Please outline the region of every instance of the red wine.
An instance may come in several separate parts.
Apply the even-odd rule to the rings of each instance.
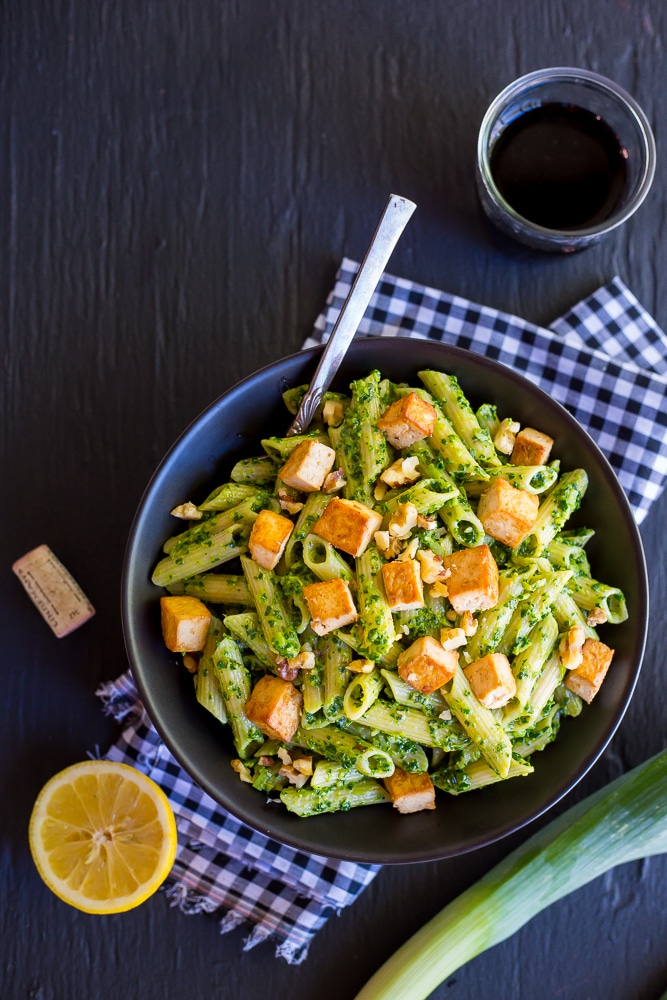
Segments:
[[[508,125],[490,150],[490,170],[500,193],[516,212],[533,223],[554,230],[575,230],[594,226],[608,218],[622,199],[627,179],[627,153],[608,124],[592,112],[571,104],[547,103],[523,113]]]

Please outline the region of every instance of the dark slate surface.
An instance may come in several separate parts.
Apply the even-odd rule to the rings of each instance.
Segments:
[[[392,260],[392,271],[544,322],[617,273],[666,326],[664,155],[667,13],[663,0],[509,0],[503,4],[479,0],[318,0],[115,0],[5,0],[0,28],[2,440],[2,800],[0,997],[41,1000],[90,998],[351,998],[380,963],[423,922],[525,838],[530,831],[456,861],[384,870],[356,905],[321,931],[305,964],[294,968],[274,958],[270,943],[243,954],[241,930],[221,938],[212,918],[183,916],[158,895],[132,914],[95,919],[68,909],[43,888],[29,858],[25,828],[35,794],[50,774],[112,740],[115,727],[101,716],[93,691],[127,666],[118,616],[123,547],[136,505],[155,464],[184,425],[225,388],[258,366],[299,347],[319,310],[342,255],[360,255],[390,189],[414,199],[420,207]],[[542,66],[584,66],[613,77],[640,99],[655,127],[661,165],[650,201],[624,229],[584,255],[556,259],[507,245],[480,218],[473,187],[473,154],[478,123],[489,99],[514,77]],[[543,913],[510,941],[472,962],[435,991],[438,999],[654,1000],[666,986],[667,859],[660,858],[619,869]],[[644,525],[654,605],[647,657],[637,694],[613,744],[562,808],[663,747],[666,723],[664,637],[667,625],[663,497]],[[54,640],[10,572],[11,561],[45,540],[64,560],[99,609],[96,618],[67,639]]]

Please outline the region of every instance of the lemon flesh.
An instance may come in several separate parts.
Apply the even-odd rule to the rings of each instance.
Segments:
[[[137,906],[154,893],[168,875],[175,857],[177,841],[175,820],[170,804],[160,787],[144,774],[120,762],[94,760],[72,765],[50,779],[38,795],[30,820],[29,839],[33,859],[44,882],[63,901],[86,912],[104,914],[121,912]]]

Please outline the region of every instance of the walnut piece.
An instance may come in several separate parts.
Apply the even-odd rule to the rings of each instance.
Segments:
[[[501,423],[493,440],[494,448],[504,454],[511,455],[514,447],[516,436],[520,429],[520,424],[510,418],[506,418]]]
[[[324,481],[322,488],[322,492],[329,494],[339,491],[347,484],[343,474],[343,470],[340,468],[328,474]]]
[[[374,540],[378,549],[385,559],[393,559],[399,555],[403,547],[401,542],[398,538],[394,538],[390,536],[388,531],[382,530],[374,533]]]
[[[348,664],[347,669],[354,673],[366,674],[372,672],[375,666],[374,662],[367,659],[355,659]]]
[[[419,460],[415,455],[411,457],[399,459],[381,473],[380,479],[390,487],[396,487],[414,482],[420,478],[420,473],[417,468]]]
[[[563,665],[567,670],[575,670],[580,666],[583,660],[583,647],[586,637],[585,629],[582,625],[578,624],[571,627],[561,640],[558,651]]]
[[[251,772],[245,763],[239,759],[235,759],[231,761],[231,766],[234,771],[238,773],[241,781],[247,783],[252,783],[253,780]]]
[[[175,507],[171,512],[172,515],[180,519],[187,520],[200,520],[204,515],[194,503],[189,501]]]
[[[439,580],[445,580],[445,570],[442,557],[438,556],[429,549],[421,549],[415,554],[420,564],[421,577],[424,583],[428,584],[432,584]]]
[[[390,535],[395,537],[404,539],[408,537],[415,526],[416,528],[418,514],[417,509],[413,503],[400,503],[397,510],[391,517],[388,524],[388,530]]]
[[[310,650],[302,650],[298,655],[286,661],[289,667],[296,670],[312,670],[315,666],[315,654]]]
[[[471,637],[475,635],[478,627],[478,623],[470,610],[466,610],[462,615],[460,621],[460,626],[467,637]]]
[[[309,780],[309,775],[301,773],[292,765],[285,765],[279,769],[279,775],[287,778],[287,780],[298,788],[302,787]]]
[[[304,504],[296,499],[296,493],[289,493],[285,490],[278,489],[277,496],[281,509],[290,514],[294,514],[298,512],[303,508]]]
[[[290,661],[283,657],[279,657],[276,661],[276,672],[278,676],[287,681],[293,682],[298,677],[299,669],[290,666]]]
[[[458,648],[465,645],[467,637],[462,627],[441,629],[440,634],[440,641],[444,649],[449,650]]]
[[[324,422],[329,426],[338,427],[342,421],[344,416],[344,408],[342,402],[335,400],[328,400],[324,405],[322,414]]]

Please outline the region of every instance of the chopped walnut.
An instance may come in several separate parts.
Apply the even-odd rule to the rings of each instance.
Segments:
[[[467,637],[471,637],[475,635],[478,627],[478,623],[471,611],[467,610],[462,614],[460,622],[460,626]]]
[[[347,669],[354,673],[359,673],[364,674],[372,672],[375,666],[374,662],[367,659],[355,659],[348,664]]]
[[[583,660],[583,647],[586,637],[585,629],[582,625],[578,624],[571,627],[561,639],[558,649],[562,664],[566,669],[571,670],[577,669],[581,664]]]
[[[421,514],[418,514],[417,521],[417,525],[418,527],[428,531],[435,529],[437,525],[437,519],[432,517],[425,516]]]
[[[388,531],[384,530],[379,530],[374,533],[374,540],[377,547],[382,551],[388,548],[391,540]]]
[[[420,572],[423,582],[429,584],[435,583],[436,581],[445,579],[445,570],[442,557],[438,556],[429,549],[421,549],[415,554],[420,563]]]
[[[299,671],[297,668],[290,666],[290,661],[283,657],[279,657],[276,661],[276,674],[284,680],[292,682],[297,679]]]
[[[463,628],[457,627],[455,628],[441,629],[440,634],[440,640],[441,644],[445,650],[453,650],[465,645],[467,638]]]
[[[324,405],[322,414],[324,422],[329,426],[338,427],[344,418],[344,408],[342,402],[335,400],[328,400]]]
[[[509,417],[502,421],[494,438],[493,443],[496,449],[504,454],[511,455],[513,450],[516,436],[520,429],[520,424]]]
[[[183,664],[190,673],[194,674],[197,672],[199,664],[199,657],[192,653],[187,653],[183,655]]]
[[[276,752],[277,755],[281,761],[285,765],[292,765],[292,758],[290,754],[287,749],[283,747],[279,747]]]
[[[389,488],[386,483],[379,479],[376,483],[374,489],[374,498],[377,502],[381,502],[387,494]]]
[[[441,580],[436,580],[436,582],[432,584],[430,592],[431,596],[436,597],[448,597],[449,593],[448,589],[445,583]]]
[[[407,538],[417,523],[418,512],[413,503],[399,503],[398,510],[390,518],[388,526],[389,535],[400,538]]]
[[[343,470],[340,468],[328,474],[324,481],[322,488],[322,492],[329,494],[339,491],[347,484],[343,474]]]
[[[242,782],[251,783],[253,780],[251,771],[244,762],[239,759],[235,759],[231,761],[231,766],[234,771],[237,772]]]
[[[385,559],[392,559],[400,554],[402,547],[401,543],[399,539],[390,537],[389,531],[378,531],[374,533],[375,544]]]
[[[304,506],[303,502],[297,501],[295,495],[284,490],[278,490],[277,495],[281,509],[291,514],[294,514],[300,511]]]
[[[315,653],[309,650],[303,650],[296,656],[286,661],[291,669],[301,670],[312,670],[315,666]]]
[[[452,712],[448,709],[444,709],[440,714],[439,712],[438,718],[444,721],[452,721]]]
[[[414,537],[407,546],[397,557],[399,561],[407,561],[412,560],[415,558],[419,545],[419,539]]]
[[[305,756],[294,759],[292,765],[296,771],[307,776],[311,776],[313,772],[313,764],[312,757],[308,756]]]
[[[189,501],[175,507],[171,512],[172,515],[180,519],[187,520],[200,520],[204,515],[194,503]]]
[[[605,610],[600,607],[594,607],[588,614],[586,620],[588,625],[592,627],[608,622],[608,616]]]
[[[271,767],[274,763],[273,757],[265,755],[261,755],[258,759],[258,763],[263,766],[267,767]]]
[[[308,780],[309,776],[306,774],[302,774],[291,765],[285,765],[279,769],[279,775],[287,778],[287,780],[298,788],[302,787]]]
[[[399,459],[381,473],[380,479],[390,487],[396,487],[414,482],[419,479],[421,474],[417,468],[419,460],[415,455],[411,457]]]

